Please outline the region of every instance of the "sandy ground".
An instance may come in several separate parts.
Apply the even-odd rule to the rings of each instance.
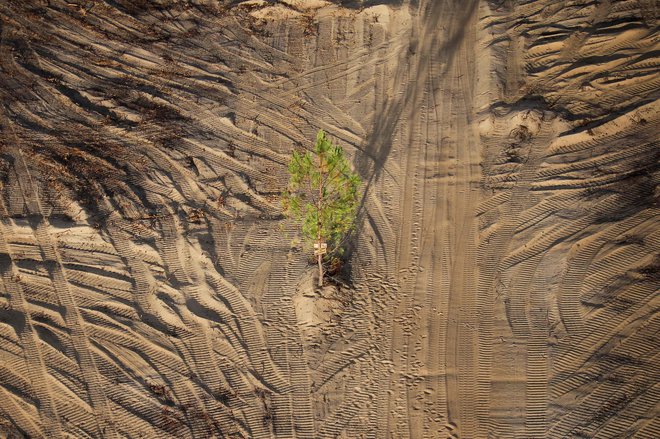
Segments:
[[[658,218],[659,126],[658,5],[653,0],[499,1],[454,0],[346,1],[30,1],[0,1],[0,437],[74,438],[649,438],[660,438],[658,333],[660,222]],[[291,151],[308,147],[320,127],[344,147],[365,182],[358,223],[340,285],[314,292],[314,267],[296,241],[296,228],[283,219],[278,197],[287,180],[286,165]]]

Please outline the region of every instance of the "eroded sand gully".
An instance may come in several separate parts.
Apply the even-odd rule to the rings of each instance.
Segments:
[[[660,240],[658,213],[658,7],[654,1],[384,1],[380,2],[276,1],[271,2],[147,1],[48,2],[0,1],[0,216],[0,437],[297,438],[660,438],[657,292]],[[286,165],[291,150],[307,147],[320,127],[344,146],[365,182],[365,195],[343,285],[313,292],[313,267],[295,240],[295,228],[283,221],[278,197],[287,180]]]

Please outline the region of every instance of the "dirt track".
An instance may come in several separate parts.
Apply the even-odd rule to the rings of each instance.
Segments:
[[[113,1],[85,2],[0,1],[0,276],[0,437],[297,438],[660,438],[658,334],[660,222],[658,218],[659,124],[658,7],[656,1],[503,1],[415,0],[331,3],[326,1],[230,2]],[[287,181],[286,164],[293,148],[310,148],[317,129],[324,129],[347,151],[365,183],[358,227],[341,277],[346,284],[313,294],[314,267],[296,242],[294,227],[283,220],[278,196]]]

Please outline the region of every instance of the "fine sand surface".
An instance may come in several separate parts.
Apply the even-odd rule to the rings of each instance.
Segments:
[[[659,288],[660,280],[659,13],[657,0],[397,0],[347,1],[1,0],[0,17],[0,438],[504,438],[660,438]],[[364,199],[340,283],[314,292],[315,268],[297,241],[296,227],[284,220],[278,197],[287,180],[286,164],[293,149],[311,148],[317,129],[323,129],[344,148],[364,181]]]

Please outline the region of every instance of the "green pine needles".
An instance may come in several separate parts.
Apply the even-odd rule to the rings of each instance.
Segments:
[[[323,256],[341,256],[343,242],[348,233],[354,226],[359,196],[358,191],[361,181],[358,175],[352,171],[341,147],[331,143],[324,131],[320,130],[317,135],[314,152],[307,151],[303,154],[294,151],[289,166],[290,180],[287,188],[283,193],[283,205],[286,215],[301,222],[303,239],[306,244],[314,247],[319,269],[318,287],[323,287]]]

